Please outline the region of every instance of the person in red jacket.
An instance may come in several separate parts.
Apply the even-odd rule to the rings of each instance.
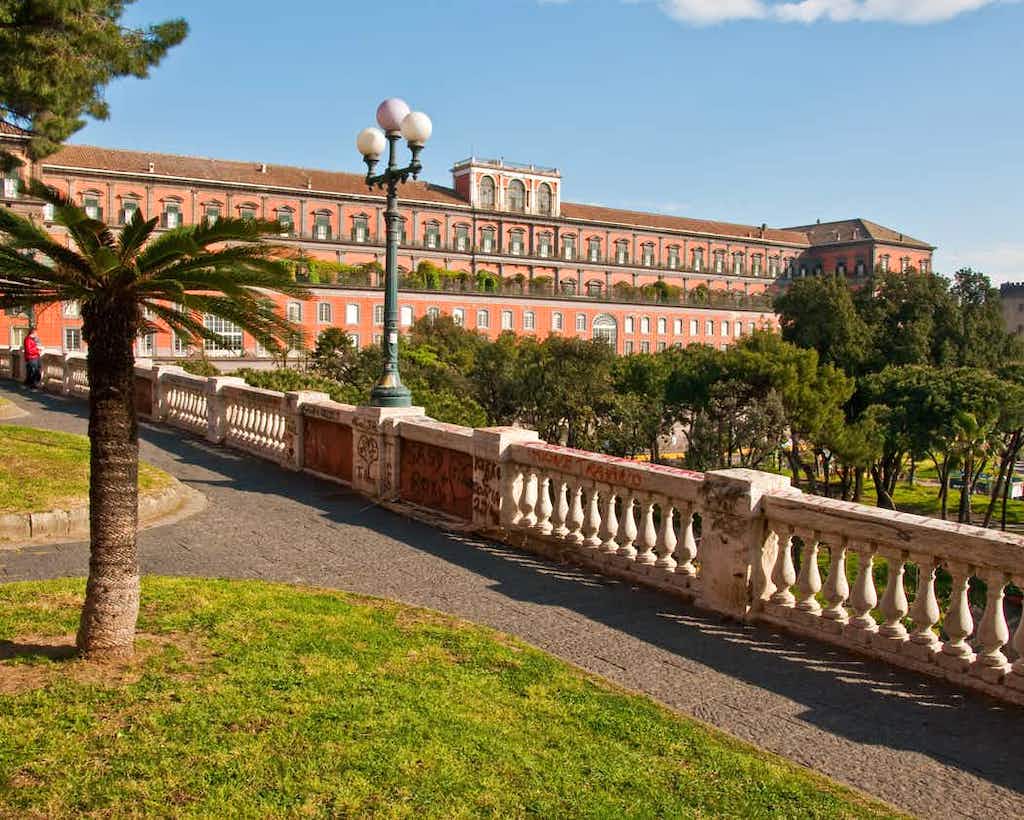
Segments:
[[[41,354],[39,337],[34,326],[24,340],[24,356],[26,368],[25,385],[32,389],[37,388],[41,381]]]

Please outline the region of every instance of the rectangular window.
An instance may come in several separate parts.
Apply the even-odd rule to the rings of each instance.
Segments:
[[[211,225],[216,224],[220,217],[221,213],[220,205],[207,205],[205,208],[205,220]]]
[[[645,245],[642,252],[642,264],[645,266],[653,266],[654,262],[654,253],[653,246]]]
[[[455,308],[452,315],[454,323],[460,327],[465,325],[465,310],[462,308]]]
[[[331,229],[330,216],[327,214],[316,214],[314,218],[313,234],[313,238],[319,240],[329,240],[332,234]]]
[[[734,334],[736,337],[740,337],[743,331],[742,328],[742,322],[737,320],[734,324]]]
[[[510,236],[510,253],[514,255],[522,255],[523,251],[523,233],[518,231],[512,233]]]
[[[346,324],[351,325],[357,325],[359,322],[359,304],[346,304]]]
[[[431,223],[426,226],[425,233],[425,244],[427,248],[434,249],[438,248],[440,243],[439,238],[439,227],[437,223]]]
[[[680,319],[675,319],[673,322],[673,334],[678,336],[683,334],[683,321]]]
[[[164,217],[164,227],[171,229],[178,228],[181,224],[181,218],[179,206],[173,203],[169,203],[165,206]]]
[[[705,336],[714,336],[714,324],[713,320],[706,320],[705,325]]]
[[[535,330],[535,314],[531,311],[525,311],[523,315],[523,328],[526,330]]]
[[[44,203],[42,212],[44,221],[48,222],[52,222],[54,218],[55,214],[55,207],[52,203],[46,202],[48,203]]]
[[[19,186],[20,180],[14,172],[11,172],[3,178],[3,193],[5,198],[10,199],[17,198],[20,185]]]
[[[501,316],[501,326],[502,330],[510,330],[514,329],[513,314],[511,310],[503,310]]]
[[[138,345],[139,355],[143,357],[153,357],[155,346],[155,334],[150,333],[139,336]]]
[[[239,215],[240,219],[252,221],[256,219],[256,209],[252,206],[243,206],[239,208]]]
[[[743,258],[741,254],[734,254],[733,259],[733,275],[741,275],[743,272]]]
[[[80,318],[80,303],[75,301],[64,302],[62,311],[65,318]]]
[[[630,334],[634,333],[635,329],[635,321],[634,317],[625,317],[625,322],[624,324],[626,333]]]
[[[281,235],[288,235],[292,234],[294,229],[293,216],[291,211],[279,210],[277,216]]]
[[[625,341],[624,344],[624,353],[628,355],[634,353],[634,343],[631,341]]]
[[[678,246],[670,246],[668,249],[668,257],[667,264],[670,269],[675,269],[679,267],[679,250]]]
[[[302,322],[302,304],[298,302],[288,302],[286,310],[286,314],[288,321],[295,323]]]
[[[729,330],[729,321],[722,321],[720,324],[720,335],[723,337],[727,337],[730,335]]]
[[[368,226],[366,217],[356,217],[353,219],[352,238],[354,242],[366,242],[368,238]]]
[[[691,336],[697,336],[699,332],[699,322],[695,319],[690,320],[690,325],[689,332]]]
[[[656,348],[657,352],[662,352],[666,350],[666,342],[658,342]]]
[[[426,314],[428,321],[432,323],[436,321],[440,316],[440,309],[434,306],[432,306],[427,308]]]
[[[667,332],[667,318],[659,318],[657,321],[657,331],[659,335],[665,335]]]
[[[139,208],[138,201],[131,199],[125,199],[122,204],[121,221],[122,224],[129,224],[133,219],[135,214]]]
[[[701,272],[703,268],[703,249],[694,249],[692,253],[692,269],[696,272]]]
[[[81,330],[77,328],[65,328],[64,333],[64,346],[65,352],[77,352],[81,350],[82,340]]]
[[[381,345],[383,338],[383,334],[373,334],[372,338],[373,346],[377,346]]]
[[[400,306],[400,322],[401,326],[405,327],[412,326],[414,317],[413,307],[408,305]]]
[[[626,264],[628,260],[628,251],[625,243],[616,243],[616,264]]]
[[[489,329],[489,310],[478,310],[476,316],[476,325],[478,329]]]
[[[375,325],[384,325],[384,304],[375,304],[373,310],[373,321]]]
[[[332,306],[329,302],[320,302],[317,307],[318,315],[318,322],[323,323],[329,323],[333,321]]]
[[[587,330],[587,319],[586,314],[579,313],[576,317],[576,330],[584,332]]]
[[[542,258],[547,258],[550,254],[550,235],[544,234],[538,238],[538,255]]]
[[[563,259],[567,260],[571,260],[575,258],[576,251],[575,248],[575,237],[568,236],[563,239]]]
[[[457,251],[465,251],[469,249],[469,226],[456,226],[456,230],[455,243]]]
[[[188,351],[188,347],[183,338],[176,333],[172,332],[172,347],[175,355],[185,355]]]
[[[564,323],[563,314],[559,312],[552,313],[552,331],[562,331],[564,327]]]
[[[600,260],[600,239],[593,238],[588,240],[588,259],[595,262]]]
[[[724,270],[724,252],[715,252],[714,257],[714,269],[716,273],[722,273]]]
[[[83,198],[83,207],[88,218],[95,220],[102,220],[103,217],[102,210],[99,205],[99,200],[95,197],[87,197],[89,196]]]
[[[762,257],[759,255],[755,255],[752,259],[752,275],[756,276],[758,277],[762,275]]]
[[[358,334],[349,334],[351,341],[352,347],[356,350],[360,349],[360,338]]]
[[[641,334],[649,334],[651,330],[650,317],[641,317],[640,330]]]
[[[481,245],[481,250],[486,253],[491,253],[494,249],[494,233],[493,229],[486,229],[482,232]]]

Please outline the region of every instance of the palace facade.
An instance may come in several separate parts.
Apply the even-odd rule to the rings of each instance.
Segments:
[[[565,201],[558,169],[472,157],[453,166],[451,187],[411,181],[400,192],[403,219],[399,267],[409,273],[424,261],[449,272],[440,283],[407,278],[399,297],[403,327],[424,315],[448,313],[467,327],[494,337],[506,330],[543,337],[551,333],[607,339],[622,354],[697,343],[725,346],[756,327],[777,325],[769,300],[778,282],[832,270],[856,278],[877,267],[930,268],[933,246],[862,219],[781,229],[636,212]],[[293,303],[279,296],[280,309],[302,325],[311,340],[327,326],[343,327],[362,345],[378,342],[384,318],[379,266],[384,263],[384,197],[368,190],[361,174],[73,145],[39,163],[30,163],[5,178],[0,204],[31,215],[59,235],[47,206],[24,195],[22,177],[37,176],[113,227],[125,224],[136,211],[160,218],[161,231],[227,216],[272,219],[280,225],[280,240],[306,259],[331,262],[330,275],[311,275],[311,300]],[[45,347],[70,351],[83,347],[77,305],[62,305],[39,311],[35,318]],[[209,316],[208,325],[233,341],[229,351],[207,350],[211,354],[262,358],[267,354],[245,335]],[[160,358],[183,356],[189,352],[168,332],[140,339],[138,354]],[[10,313],[0,318],[0,341],[18,345],[28,324],[26,316]],[[24,157],[25,133],[0,121],[0,146]]]

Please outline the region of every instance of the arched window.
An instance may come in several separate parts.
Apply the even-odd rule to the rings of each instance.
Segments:
[[[85,211],[88,218],[95,220],[103,220],[103,210],[100,204],[101,193],[96,190],[86,190],[82,196],[82,206]]]
[[[495,229],[491,227],[486,227],[481,230],[481,251],[485,253],[492,253],[495,249]]]
[[[521,212],[525,212],[525,187],[522,181],[518,180],[513,180],[509,183],[508,190],[508,207],[510,211]]]
[[[438,248],[440,244],[440,223],[434,219],[425,224],[424,242],[427,248]]]
[[[139,209],[139,199],[138,194],[127,194],[122,197],[122,207],[120,217],[120,223],[123,225],[129,224],[133,219],[135,214]]]
[[[165,202],[162,217],[163,227],[170,229],[176,228],[182,225],[181,208],[181,201],[174,197],[170,197]]]
[[[605,314],[600,314],[593,319],[592,326],[592,335],[594,339],[601,339],[610,345],[613,349],[617,349],[617,324],[615,319],[611,315]]]
[[[281,235],[286,236],[291,235],[294,231],[294,210],[289,206],[283,206],[277,209],[276,213]]]
[[[495,184],[493,178],[486,176],[480,180],[479,189],[480,207],[492,209],[495,207]]]
[[[537,199],[538,213],[544,215],[551,215],[552,211],[552,191],[550,186],[546,183],[542,183],[538,190],[538,201]]]
[[[314,216],[313,235],[314,239],[323,240],[330,240],[332,232],[330,211],[324,209],[315,212]]]

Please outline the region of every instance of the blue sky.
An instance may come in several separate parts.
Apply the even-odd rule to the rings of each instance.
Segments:
[[[361,172],[353,140],[384,96],[399,95],[434,118],[434,137],[423,156],[428,180],[448,184],[451,163],[472,153],[559,167],[569,200],[778,226],[859,215],[939,245],[936,268],[944,273],[969,264],[1001,280],[1024,280],[1024,108],[1022,104],[1024,3],[1006,0],[467,0],[307,3],[222,0],[139,1],[128,13],[133,24],[181,14],[191,23],[191,36],[146,80],[119,81],[108,89],[112,117],[78,132],[75,142]]]

